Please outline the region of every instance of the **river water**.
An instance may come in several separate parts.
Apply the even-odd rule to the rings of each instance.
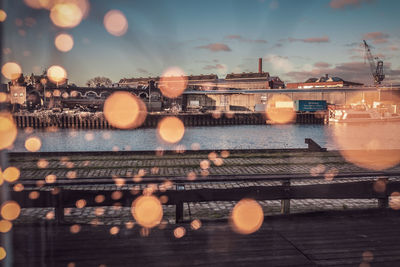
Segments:
[[[42,140],[41,152],[88,151],[138,151],[162,149],[173,150],[179,145],[187,150],[198,149],[216,150],[221,149],[269,149],[292,148],[306,148],[305,138],[311,138],[323,147],[332,150],[340,149],[336,136],[338,132],[348,129],[342,125],[303,125],[293,124],[291,125],[249,125],[202,127],[186,127],[183,139],[177,144],[172,145],[164,143],[159,139],[156,129],[112,130],[77,130],[59,129],[55,132],[49,132],[36,130],[32,133],[26,133],[21,129],[11,151],[18,152],[25,152],[24,143],[28,136],[37,136]],[[387,125],[379,125],[378,136],[372,136],[378,140],[384,139],[383,144],[387,144],[387,148],[400,148],[400,123]],[[346,139],[355,139],[346,144],[347,146],[355,144],[357,148],[362,148],[365,142],[360,142],[359,135],[368,136],[375,131],[366,126],[361,126],[351,133],[347,133]]]

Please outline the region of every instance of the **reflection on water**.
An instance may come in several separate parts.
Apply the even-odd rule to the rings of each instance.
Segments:
[[[311,138],[321,145],[329,150],[340,149],[333,138],[334,130],[345,125],[299,125],[293,124],[291,125],[262,125],[199,127],[186,127],[183,139],[177,144],[173,145],[167,144],[161,140],[157,134],[157,129],[113,130],[76,130],[60,129],[56,132],[48,132],[36,130],[32,133],[27,134],[20,130],[12,151],[19,152],[25,151],[24,142],[28,136],[36,136],[41,139],[42,145],[39,151],[45,152],[58,151],[56,152],[69,151],[101,151],[122,150],[132,151],[155,150],[161,147],[165,149],[175,149],[177,145],[183,146],[189,151],[194,144],[199,144],[201,149],[213,150],[218,149],[267,149],[290,148],[304,148],[308,146],[304,143],[304,138]],[[400,148],[400,139],[393,135],[388,135],[392,140],[387,140],[387,143],[396,144],[390,148]],[[383,125],[380,130],[385,131],[385,125]],[[352,136],[357,140],[357,135]],[[362,125],[359,131],[363,131]]]

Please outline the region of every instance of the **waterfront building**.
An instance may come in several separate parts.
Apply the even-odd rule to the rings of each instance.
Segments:
[[[309,78],[307,81],[298,83],[288,83],[286,84],[286,88],[291,89],[300,89],[321,88],[332,88],[353,87],[359,87],[364,85],[361,83],[346,81],[341,78],[337,77],[329,77],[327,73],[325,76],[318,78]]]

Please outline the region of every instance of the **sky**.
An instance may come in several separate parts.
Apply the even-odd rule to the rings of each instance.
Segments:
[[[123,78],[159,76],[172,66],[181,68],[186,75],[210,74],[214,73],[223,79],[227,73],[258,72],[258,58],[263,57],[263,70],[269,72],[271,76],[279,76],[284,82],[302,82],[311,77],[319,77],[327,74],[340,77],[350,81],[372,84],[373,80],[362,44],[364,38],[371,45],[373,54],[383,60],[386,76],[385,83],[400,83],[400,21],[398,17],[400,0],[234,0],[131,0],[87,0],[90,4],[89,13],[78,26],[68,29],[55,26],[49,16],[49,10],[31,8],[22,0],[5,0],[2,8],[7,14],[6,20],[1,23],[3,47],[2,56],[3,64],[10,61],[17,62],[22,68],[24,74],[39,73],[53,65],[61,65],[66,69],[70,83],[84,86],[88,80],[97,76],[105,76],[116,82]],[[125,16],[129,26],[123,36],[114,36],[107,31],[102,20],[109,10],[120,10]],[[53,40],[58,33],[68,33],[74,37],[74,47],[66,53],[57,50]]]

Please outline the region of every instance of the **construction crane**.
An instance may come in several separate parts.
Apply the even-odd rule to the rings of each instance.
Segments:
[[[378,57],[373,57],[369,46],[365,40],[364,41],[363,39],[366,56],[368,59],[370,66],[371,72],[373,76],[375,84],[382,84],[380,83],[384,80],[385,76],[383,72],[383,62],[381,59],[380,61]],[[375,65],[375,61],[376,59],[376,63]]]

